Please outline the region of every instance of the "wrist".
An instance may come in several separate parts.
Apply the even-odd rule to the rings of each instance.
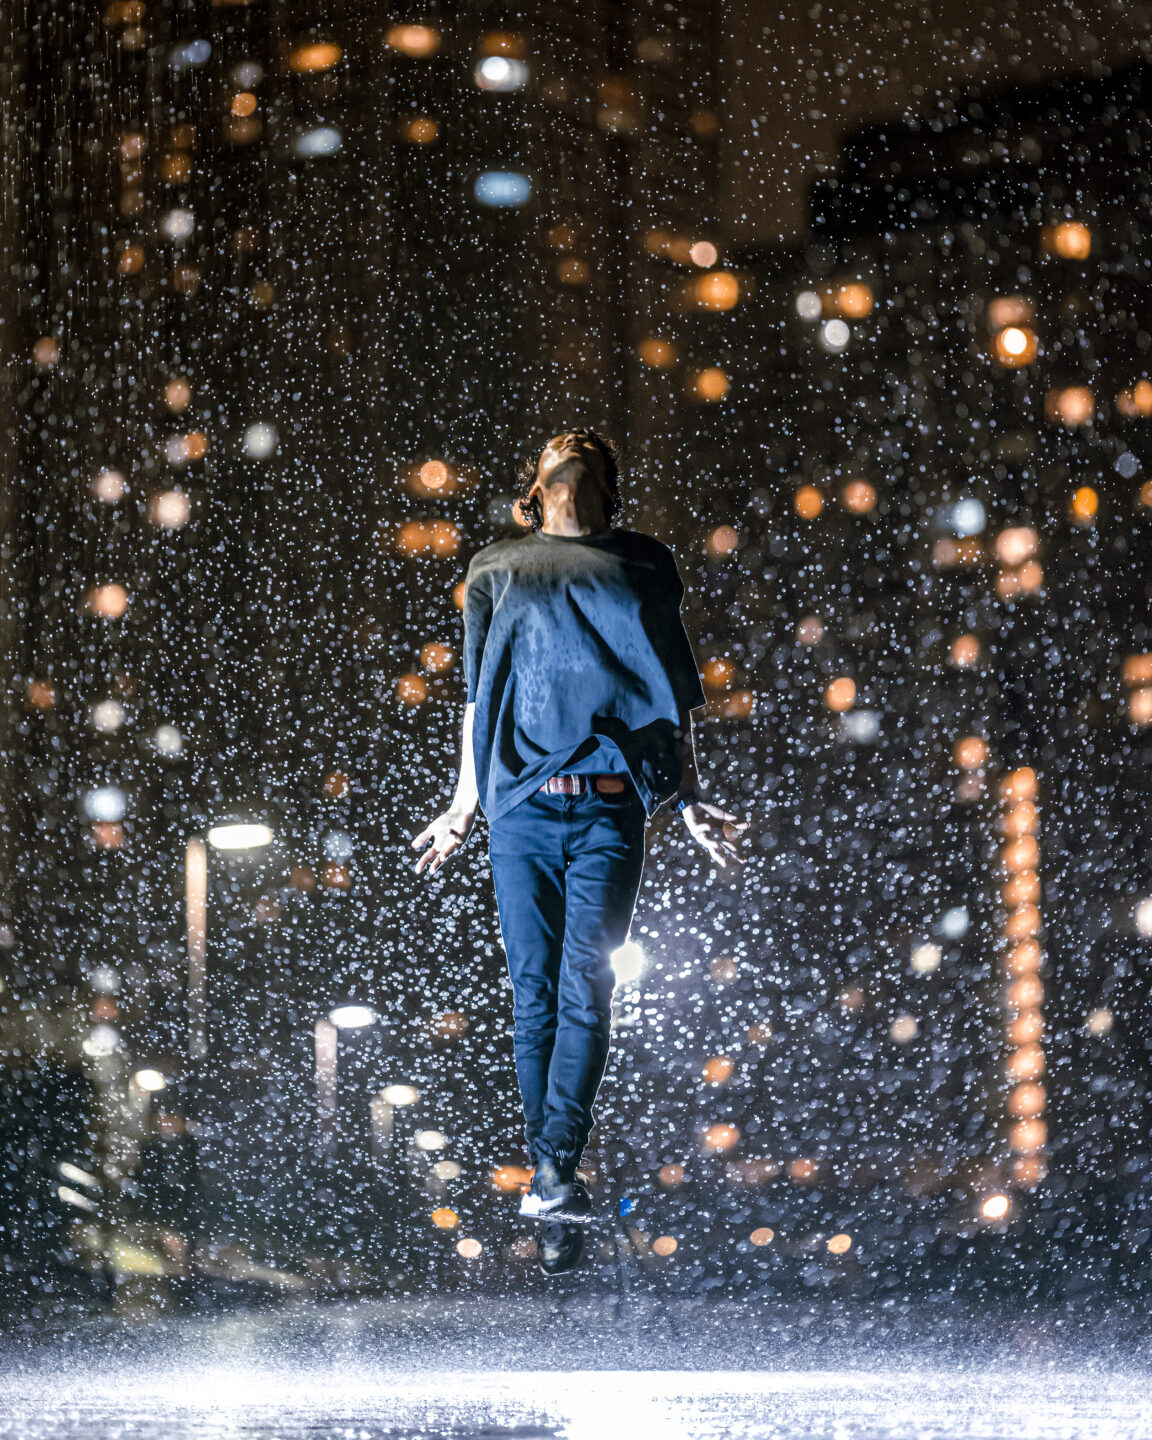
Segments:
[[[681,787],[673,801],[673,805],[677,812],[681,812],[690,805],[698,803],[702,798],[697,788],[692,785]]]

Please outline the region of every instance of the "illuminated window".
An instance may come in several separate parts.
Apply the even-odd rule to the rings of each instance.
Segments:
[[[986,739],[978,736],[968,736],[958,740],[954,748],[954,760],[958,768],[965,770],[975,770],[984,766],[988,759],[989,749]]]
[[[145,264],[145,253],[142,246],[126,242],[121,248],[118,265],[119,273],[124,274],[138,274]]]
[[[988,306],[988,322],[991,329],[996,330],[1014,326],[1027,326],[1034,320],[1034,307],[1030,300],[1022,296],[1002,296],[990,300]]]
[[[997,332],[993,338],[993,352],[998,362],[1007,368],[1019,368],[1030,364],[1036,359],[1038,352],[1038,341],[1035,332],[1029,328],[1013,325]]]
[[[206,435],[202,432],[193,431],[183,435],[170,436],[165,443],[165,458],[170,465],[180,466],[203,459],[209,449]]]
[[[486,32],[481,38],[479,44],[479,51],[482,56],[499,56],[523,60],[528,55],[527,42],[524,36],[516,33],[500,31]]]
[[[649,253],[669,259],[680,265],[693,265],[692,254],[693,243],[687,236],[677,235],[663,229],[652,229],[645,234],[645,245]],[[685,293],[688,300],[692,299],[691,286]]]
[[[797,515],[804,519],[810,520],[819,516],[824,507],[824,496],[815,486],[805,485],[797,489],[794,496],[794,508]]]
[[[731,1077],[734,1069],[734,1062],[729,1056],[720,1055],[710,1058],[703,1067],[702,1074],[705,1083],[716,1086],[727,1084]]]
[[[831,682],[826,688],[824,694],[825,703],[830,710],[837,713],[841,713],[850,709],[855,703],[857,692],[856,683],[849,677],[839,677]]]
[[[950,649],[950,659],[952,664],[959,668],[969,668],[978,662],[980,655],[980,647],[978,639],[974,635],[967,634],[956,637]]]
[[[116,619],[123,615],[128,605],[128,593],[122,585],[115,583],[108,583],[96,586],[89,590],[87,597],[87,605],[92,613],[103,618]]]
[[[243,447],[246,453],[255,458],[268,458],[275,450],[278,443],[278,434],[274,426],[266,422],[256,422],[245,429],[242,439]]]
[[[736,276],[728,271],[710,271],[696,277],[689,282],[688,293],[693,303],[701,309],[724,311],[732,309],[738,302],[740,295],[740,285]]]
[[[722,691],[730,687],[735,679],[736,671],[735,663],[726,658],[713,658],[708,661],[703,668],[702,675],[702,682],[706,689],[714,691]]]
[[[524,61],[499,54],[494,54],[481,59],[477,64],[474,71],[474,79],[477,86],[483,90],[493,92],[511,92],[521,89],[527,84],[528,70]]]
[[[149,521],[159,527],[174,529],[183,527],[190,517],[191,507],[190,497],[185,493],[174,489],[153,494],[149,504]]]
[[[421,662],[425,669],[434,674],[442,672],[451,668],[455,661],[455,652],[448,646],[439,642],[428,642],[421,648]]]
[[[240,92],[233,96],[230,106],[230,114],[237,118],[246,118],[252,116],[257,108],[257,98],[252,92]]]
[[[416,24],[399,24],[391,27],[384,36],[384,43],[393,50],[412,58],[426,58],[434,54],[439,48],[441,41],[439,32],[428,26]]]
[[[709,534],[706,546],[707,552],[710,556],[719,557],[733,553],[738,548],[739,540],[738,532],[731,526],[725,525],[719,527]]]
[[[1095,408],[1094,396],[1088,387],[1075,386],[1058,389],[1049,390],[1045,397],[1045,408],[1048,419],[1054,423],[1059,423],[1072,427],[1085,425],[1093,419]]]
[[[857,319],[867,316],[873,308],[874,299],[871,287],[862,282],[855,281],[834,284],[826,288],[821,295],[821,303],[822,313],[827,317],[837,317]]]
[[[417,466],[408,468],[407,473],[410,489],[418,494],[447,496],[455,492],[458,487],[459,473],[443,459],[427,459]]]
[[[437,139],[439,131],[439,124],[435,119],[424,115],[410,116],[402,122],[401,133],[407,141],[417,144],[431,144]]]
[[[403,554],[414,556],[430,553],[440,556],[455,554],[459,544],[459,531],[456,525],[447,520],[407,521],[395,532],[395,546]]]
[[[177,185],[185,183],[192,177],[192,159],[188,154],[181,151],[167,153],[162,163],[161,175],[164,182],[170,185]]]
[[[575,286],[586,284],[591,278],[590,268],[584,260],[573,257],[569,257],[559,262],[556,268],[557,277],[563,284]]]
[[[734,1148],[739,1142],[741,1137],[740,1131],[736,1125],[728,1122],[720,1122],[709,1127],[702,1137],[702,1145],[705,1150],[716,1151],[724,1151]]]
[[[1066,221],[1061,223],[1044,227],[1042,231],[1042,244],[1046,253],[1063,258],[1081,260],[1088,258],[1092,247],[1092,233],[1085,224],[1075,221]]]
[[[674,1254],[678,1247],[678,1242],[674,1236],[664,1235],[656,1238],[652,1243],[652,1250],[655,1255],[666,1258]]]
[[[518,172],[500,171],[491,171],[480,174],[474,181],[473,192],[476,200],[482,205],[493,208],[519,207],[527,202],[531,194],[531,182],[527,176]]]
[[[32,348],[33,361],[39,366],[46,368],[56,365],[59,360],[59,347],[57,341],[54,337],[48,336],[37,339]]]
[[[296,73],[313,73],[327,71],[333,67],[340,61],[342,54],[340,46],[330,42],[315,42],[298,46],[291,53],[289,59],[290,68]]]
[[[819,334],[820,342],[825,349],[832,353],[838,353],[846,348],[851,338],[850,328],[842,319],[832,319],[822,323]]]
[[[302,132],[296,139],[295,148],[297,155],[306,158],[321,157],[337,153],[342,145],[341,131],[332,126],[321,126]]]
[[[33,708],[41,710],[49,710],[54,708],[56,699],[54,687],[47,681],[40,679],[35,679],[27,681],[26,696],[28,702]]]
[[[855,514],[862,514],[870,512],[876,504],[877,496],[874,487],[864,480],[854,480],[847,483],[841,491],[841,499],[846,509]]]
[[[191,387],[186,379],[180,377],[171,379],[166,385],[164,393],[165,403],[168,409],[174,412],[180,412],[187,408],[191,401],[192,395]]]
[[[1093,488],[1088,486],[1084,486],[1077,489],[1070,498],[1069,507],[1070,518],[1079,525],[1089,525],[1095,520],[1099,506],[1099,496]]]
[[[729,389],[729,380],[724,371],[718,367],[710,367],[693,373],[687,377],[689,393],[698,399],[709,403],[721,401],[727,396]]]
[[[1039,542],[1037,533],[1032,527],[1015,527],[1002,530],[996,541],[996,549],[999,560],[1008,565],[1020,565],[1036,554]]]
[[[651,368],[668,368],[677,362],[677,348],[672,341],[656,337],[649,337],[641,342],[638,348],[638,353],[643,363]]]
[[[691,261],[700,268],[709,268],[717,263],[719,254],[716,246],[709,241],[699,241],[692,244],[689,253]]]
[[[457,1214],[449,1208],[438,1208],[432,1212],[430,1218],[433,1225],[439,1229],[453,1229],[457,1227],[459,1222]]]
[[[1122,415],[1129,418],[1139,416],[1146,417],[1152,415],[1152,381],[1141,379],[1132,387],[1121,392],[1117,398],[1117,408]]]
[[[797,643],[809,646],[817,644],[824,638],[824,627],[818,616],[810,615],[802,618],[797,625],[795,638]]]
[[[99,472],[93,479],[92,488],[97,499],[104,503],[114,503],[120,500],[127,492],[127,482],[124,476],[120,471],[113,469],[107,469]]]

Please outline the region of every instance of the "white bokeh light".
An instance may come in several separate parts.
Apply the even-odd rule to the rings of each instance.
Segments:
[[[255,458],[265,458],[273,453],[278,443],[278,435],[275,427],[266,422],[257,422],[246,428],[243,438],[243,445],[246,452]]]

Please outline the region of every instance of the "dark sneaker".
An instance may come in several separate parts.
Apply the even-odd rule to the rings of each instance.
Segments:
[[[584,1246],[584,1236],[582,1226],[558,1222],[550,1222],[541,1228],[537,1244],[537,1253],[539,1268],[546,1275],[551,1276],[573,1269],[580,1260]]]
[[[578,1176],[572,1180],[571,1193],[567,1201],[548,1213],[549,1219],[578,1223],[585,1223],[591,1218],[592,1204],[590,1194],[583,1180]]]
[[[560,1210],[572,1200],[574,1187],[572,1182],[562,1179],[556,1164],[550,1157],[542,1156],[536,1164],[535,1171],[529,1190],[523,1195],[520,1206],[520,1215],[536,1218]]]

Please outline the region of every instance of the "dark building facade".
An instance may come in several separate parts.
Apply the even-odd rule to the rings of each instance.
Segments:
[[[619,434],[636,478],[632,522],[674,538],[679,490],[663,469],[680,376],[648,346],[679,311],[685,279],[709,268],[688,251],[715,231],[716,62],[712,5],[589,6],[567,17],[529,6],[435,6],[422,10],[223,3],[180,9],[115,0],[58,5],[29,15],[10,135],[23,135],[10,218],[21,262],[15,306],[17,472],[10,516],[18,718],[7,748],[14,788],[5,891],[12,918],[5,977],[22,1010],[83,1017],[67,1043],[93,1090],[87,1207],[69,1199],[88,1250],[115,1269],[114,1231],[157,1245],[134,1179],[194,1135],[203,1211],[159,1262],[176,1273],[194,1250],[241,1236],[286,1244],[296,1218],[308,1244],[338,1250],[407,1192],[447,1194],[456,1178],[489,1192],[497,1137],[515,1155],[515,1108],[495,921],[483,866],[459,867],[458,893],[411,876],[410,837],[449,799],[459,753],[461,577],[470,551],[510,530],[515,462],[561,425],[595,422]],[[420,1099],[394,1105],[380,1096],[397,1086]],[[459,1217],[440,1238],[453,1257]]]
[[[1109,77],[961,99],[915,122],[869,128],[849,138],[838,172],[813,194],[811,235],[801,250],[729,257],[748,297],[712,340],[730,383],[717,416],[689,416],[686,445],[712,478],[699,520],[716,523],[696,592],[709,598],[694,622],[728,664],[719,710],[747,710],[740,764],[776,801],[767,822],[777,879],[769,908],[791,958],[781,982],[815,1041],[760,1068],[761,1100],[795,1147],[815,1143],[830,1175],[885,1173],[903,1195],[942,1200],[952,1220],[1048,1222],[1084,1192],[1105,1191],[1123,1214],[1138,1215],[1147,1181],[1148,1029],[1140,990],[1148,969],[1149,597],[1149,414],[1148,67]]]

